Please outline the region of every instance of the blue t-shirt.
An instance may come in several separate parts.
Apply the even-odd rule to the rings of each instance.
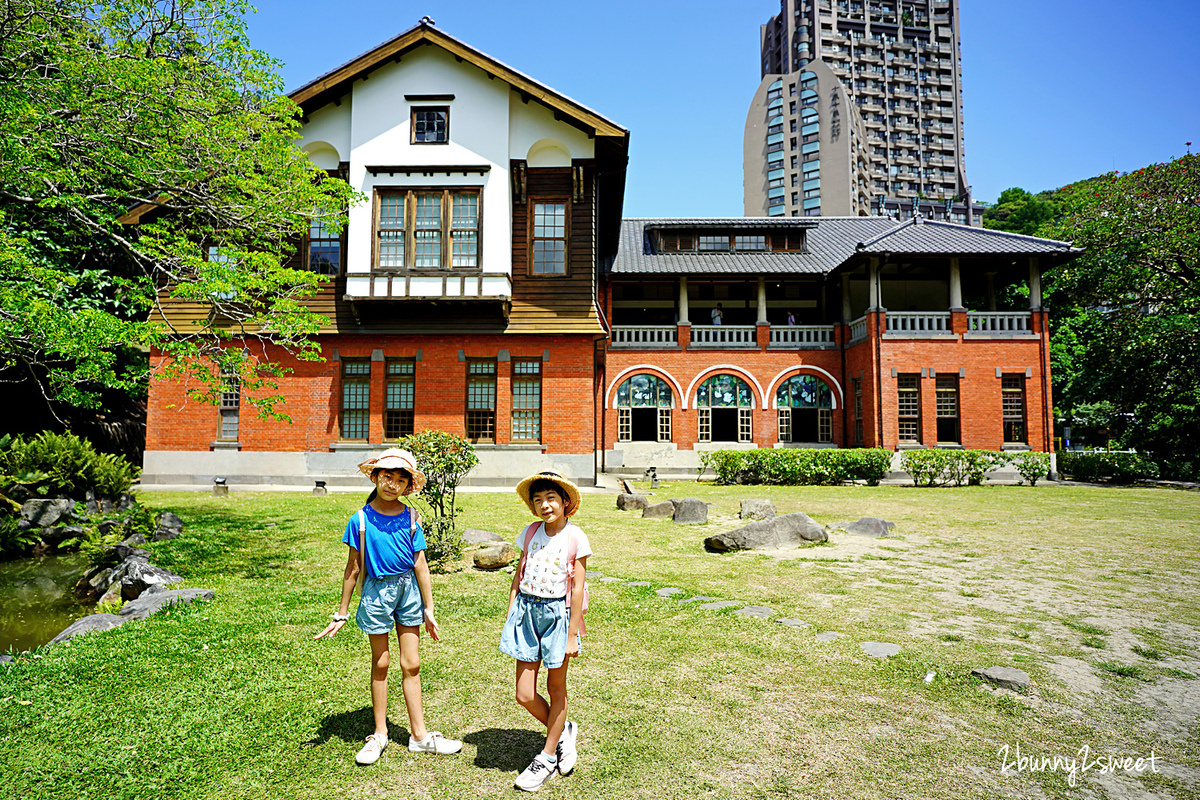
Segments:
[[[400,514],[392,516],[381,514],[368,504],[364,509],[366,528],[366,556],[367,574],[376,578],[403,574],[413,568],[416,552],[427,549],[421,526],[416,524],[414,531],[411,526],[412,510],[406,506]],[[357,550],[359,546],[359,517],[357,512],[350,517],[342,542]]]

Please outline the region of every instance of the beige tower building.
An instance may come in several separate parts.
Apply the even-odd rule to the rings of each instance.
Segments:
[[[748,216],[837,216],[894,213],[978,224],[983,207],[970,203],[964,166],[961,75],[957,0],[781,0],[780,12],[759,29],[763,77],[748,111],[744,137],[744,213]]]

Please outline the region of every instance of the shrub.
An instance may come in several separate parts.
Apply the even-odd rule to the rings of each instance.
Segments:
[[[1050,460],[1048,454],[1036,452],[1023,452],[1012,454],[1009,458],[1009,462],[1013,464],[1023,479],[1029,482],[1030,486],[1035,486],[1037,481],[1046,477],[1049,472]]]
[[[459,509],[456,505],[456,490],[462,479],[479,462],[473,447],[466,439],[442,431],[424,430],[399,440],[398,445],[413,454],[421,471],[425,473],[426,483],[420,496],[430,508],[423,523],[427,545],[426,556],[431,565],[443,565],[458,560],[462,553],[462,535],[456,528],[456,517]]]
[[[43,432],[28,440],[20,438],[0,439],[0,474],[4,483],[0,490],[16,499],[38,494],[83,499],[88,490],[94,490],[97,496],[114,498],[128,491],[139,470],[120,456],[98,453],[90,443],[72,434]]]
[[[911,475],[916,486],[932,486],[941,484],[966,485],[981,485],[986,478],[986,472],[1008,463],[1010,457],[1005,453],[981,450],[933,449],[907,450],[902,457],[902,468]]]
[[[1136,453],[1111,452],[1107,451],[1065,451],[1060,453],[1057,460],[1059,471],[1070,476],[1075,480],[1090,481],[1105,478],[1117,483],[1127,483],[1141,478],[1154,479],[1159,476],[1158,466],[1153,462]]]
[[[875,486],[886,474],[891,457],[890,451],[874,449],[756,449],[743,451],[725,450],[703,452],[699,455],[703,467],[714,471],[720,484],[827,485],[835,485],[854,480],[863,480]]]

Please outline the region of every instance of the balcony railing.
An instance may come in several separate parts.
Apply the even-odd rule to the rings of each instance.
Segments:
[[[941,312],[913,312],[899,313],[887,312],[886,317],[886,329],[888,333],[911,333],[934,334],[951,332],[951,314]]]
[[[830,345],[834,344],[834,326],[830,325],[804,326],[771,326],[769,344],[774,345],[780,345],[797,347]]]
[[[612,326],[612,342],[614,346],[668,346],[678,344],[677,326],[672,325],[668,326]]]
[[[695,325],[691,327],[691,342],[695,345],[720,346],[736,346],[743,347],[756,345],[756,326]]]
[[[1026,312],[967,312],[968,331],[982,333],[1030,333],[1030,314]]]
[[[867,320],[865,316],[851,322],[850,327],[850,342],[855,342],[867,338]]]

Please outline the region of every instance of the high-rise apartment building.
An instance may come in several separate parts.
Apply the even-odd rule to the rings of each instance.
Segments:
[[[749,109],[744,136],[744,213],[748,216],[841,216],[893,212],[978,224],[982,207],[968,203],[969,191],[964,169],[961,70],[959,54],[958,0],[781,0],[781,11],[760,28],[762,80]]]

